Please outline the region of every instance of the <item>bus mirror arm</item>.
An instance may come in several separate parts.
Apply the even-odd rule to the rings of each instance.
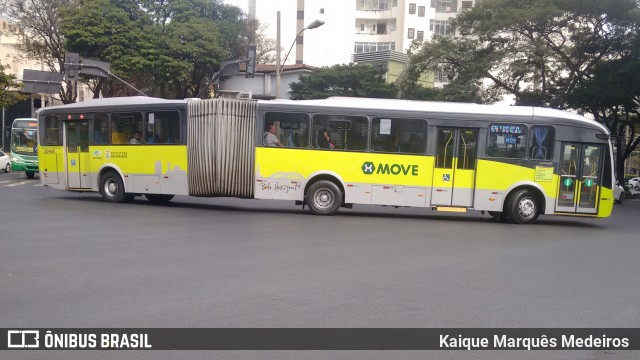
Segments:
[[[92,64],[83,64],[79,65],[74,63],[64,63],[65,67],[69,66],[69,67],[73,66],[78,67],[78,65],[80,69],[84,67],[87,68],[92,68],[97,69],[104,73],[106,77],[111,76],[123,83],[134,90],[138,93],[144,96],[148,96],[145,93],[138,89],[113,73],[100,66]]]

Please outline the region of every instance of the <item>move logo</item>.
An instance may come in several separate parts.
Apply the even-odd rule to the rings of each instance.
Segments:
[[[377,164],[377,166],[372,162],[368,161],[364,162],[361,168],[365,175],[377,174],[394,175],[405,175],[418,176],[418,165],[393,164],[381,163]]]

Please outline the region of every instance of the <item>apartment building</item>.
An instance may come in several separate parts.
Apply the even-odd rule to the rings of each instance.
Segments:
[[[405,53],[414,40],[428,40],[435,34],[446,35],[452,32],[449,20],[460,12],[473,7],[480,0],[285,0],[226,0],[235,3],[242,2],[260,21],[269,25],[268,36],[276,38],[276,13],[281,12],[281,37],[284,56],[294,41],[296,41],[287,63],[307,64],[313,66],[327,66],[347,63],[351,61],[354,54],[391,50]],[[296,38],[297,34],[314,20],[320,20],[326,22],[321,27],[304,31]]]
[[[406,54],[413,42],[418,41],[428,40],[435,35],[449,35],[454,32],[450,19],[462,11],[473,8],[478,0],[356,0],[354,48],[352,60],[358,62],[371,63],[377,66],[385,66],[389,69],[397,69],[400,56],[394,52]],[[441,86],[448,82],[446,74],[439,72],[431,75],[431,79],[423,79],[426,83],[435,86]],[[393,81],[394,76],[388,76],[389,81]]]

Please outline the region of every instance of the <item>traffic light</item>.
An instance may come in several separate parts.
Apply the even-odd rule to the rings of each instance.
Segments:
[[[76,81],[78,78],[80,66],[79,53],[72,53],[66,52],[65,54],[64,71],[65,77],[67,81]]]

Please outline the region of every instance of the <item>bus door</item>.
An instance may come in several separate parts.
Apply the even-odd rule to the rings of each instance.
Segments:
[[[89,129],[87,120],[82,120],[78,121],[71,121],[65,122],[66,126],[66,131],[65,135],[66,143],[65,149],[66,163],[67,188],[76,189],[87,189],[91,188],[90,178],[89,174],[90,170],[89,142],[88,139]]]
[[[462,128],[438,128],[437,133],[437,148],[433,174],[432,205],[471,207],[473,203],[475,180],[478,136],[478,130]]]
[[[604,149],[602,145],[571,143],[563,143],[558,196],[556,206],[556,211],[561,212],[595,214],[597,210],[602,171],[602,165],[604,153]]]

